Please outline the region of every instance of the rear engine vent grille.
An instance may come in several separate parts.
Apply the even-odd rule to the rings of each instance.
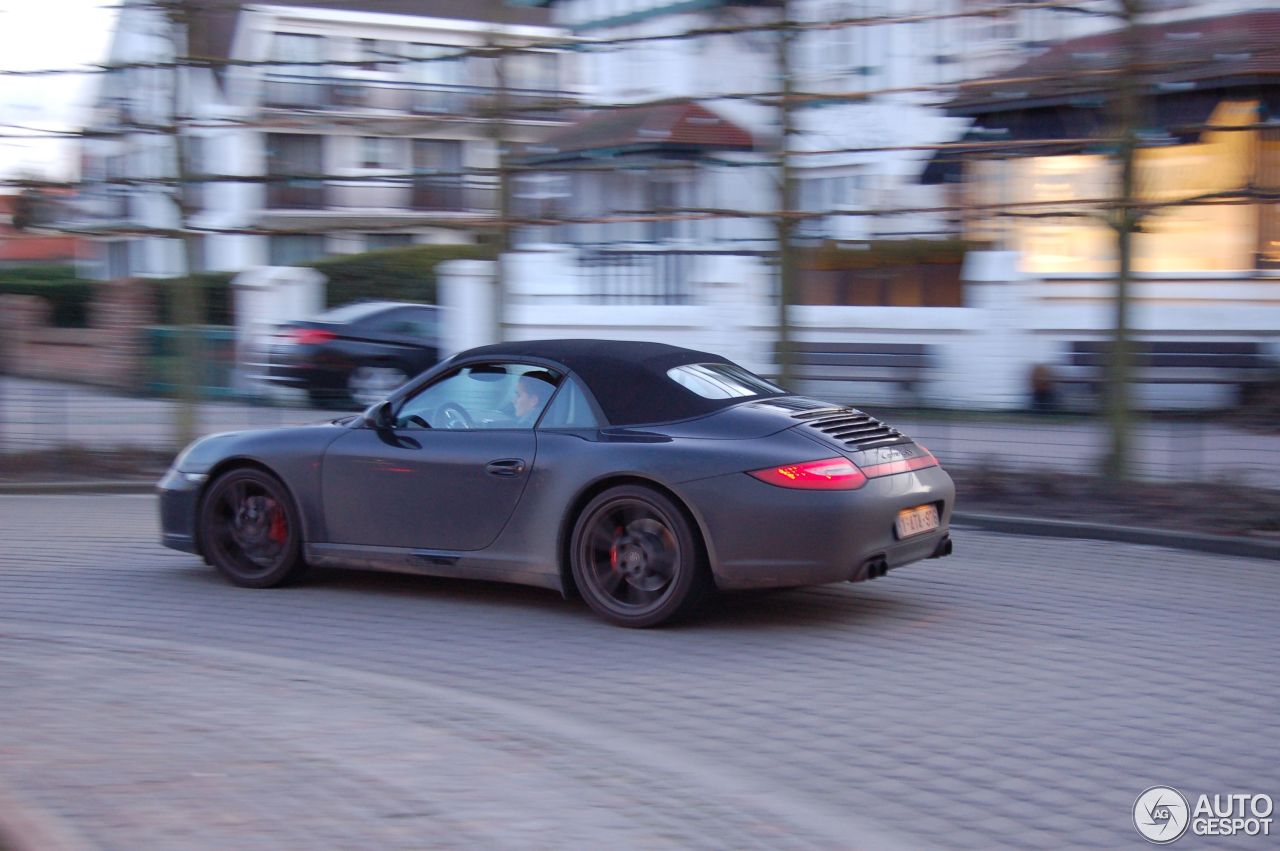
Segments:
[[[827,408],[823,410],[794,414],[795,419],[805,420],[805,424],[821,432],[830,438],[858,450],[910,442],[910,440],[895,429],[864,413],[850,408]]]

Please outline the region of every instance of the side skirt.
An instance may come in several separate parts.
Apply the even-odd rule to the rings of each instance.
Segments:
[[[359,545],[310,543],[304,545],[304,559],[313,566],[374,570],[428,576],[504,582],[546,588],[563,593],[558,571],[541,572],[529,570],[527,562],[507,564],[492,558],[479,557],[473,553]]]

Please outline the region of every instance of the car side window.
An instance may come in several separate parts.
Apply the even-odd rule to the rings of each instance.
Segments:
[[[485,363],[463,367],[436,381],[405,401],[397,412],[397,427],[408,429],[421,428],[444,429],[495,429],[532,428],[552,394],[559,376],[548,370],[523,364]]]
[[[410,308],[403,308],[388,312],[384,315],[370,319],[368,330],[385,333],[425,338],[433,338],[437,336],[438,327],[434,312]]]
[[[576,379],[569,377],[563,381],[559,391],[553,399],[538,424],[539,429],[579,429],[599,427],[600,423],[592,407]]]

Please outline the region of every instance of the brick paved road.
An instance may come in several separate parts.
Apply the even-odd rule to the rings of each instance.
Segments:
[[[549,592],[511,587],[363,573],[321,572],[303,587],[250,592],[225,585],[196,559],[159,548],[150,497],[0,497],[0,806],[18,799],[67,846],[115,848],[835,848],[1146,847],[1130,823],[1132,801],[1147,786],[1167,783],[1187,793],[1280,792],[1280,739],[1277,735],[1280,576],[1275,564],[1097,542],[1036,540],[960,531],[956,557],[910,568],[868,584],[728,598],[688,626],[645,633],[612,628]],[[1207,847],[1249,848],[1272,844],[1236,837]],[[1206,847],[1188,836],[1175,846]]]

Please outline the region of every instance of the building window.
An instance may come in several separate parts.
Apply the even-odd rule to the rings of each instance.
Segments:
[[[319,178],[323,171],[323,137],[316,135],[298,135],[269,133],[266,137],[267,178],[267,206],[272,209],[316,209],[324,206],[324,182]]]
[[[468,199],[463,174],[463,151],[462,142],[454,140],[438,140],[416,139],[413,143],[413,160],[412,205],[415,210],[439,211],[446,210],[454,211],[468,208],[468,200],[473,201],[471,205],[493,210],[496,199],[485,198],[483,191],[472,191],[472,198]]]
[[[395,72],[399,67],[401,61],[400,56],[400,45],[396,42],[387,40],[368,38],[358,39],[360,67],[365,70],[384,72]]]
[[[274,33],[271,53],[272,65],[268,66],[268,78],[263,99],[267,105],[287,107],[311,107],[323,105],[324,88],[320,81],[315,79],[324,76],[324,39],[320,36],[286,33]]]
[[[563,217],[569,213],[569,203],[571,196],[570,175],[561,173],[541,172],[516,176],[512,193],[513,212],[518,216],[544,220]],[[521,242],[555,242],[557,230],[565,226],[547,225],[538,225],[521,229]]]
[[[185,238],[188,242],[180,247],[185,258],[191,265],[189,272],[196,273],[209,271],[206,253],[206,245],[207,237],[194,235],[190,235]]]
[[[286,63],[312,66],[308,69],[300,68],[292,72],[313,76],[320,75],[320,69],[315,63],[323,62],[324,44],[323,36],[289,33],[275,33],[273,37],[272,60],[278,63]]]
[[[183,141],[187,179],[183,187],[183,204],[190,213],[201,209],[205,206],[205,189],[207,182],[204,149],[204,141],[202,137],[189,136]]]
[[[361,163],[364,168],[375,169],[395,169],[401,166],[400,161],[397,140],[387,137],[362,137],[361,144]]]
[[[524,51],[509,57],[504,68],[509,87],[517,92],[544,93],[555,92],[558,88],[558,74],[557,55],[543,51]]]
[[[412,110],[422,113],[450,113],[462,111],[467,107],[470,94],[467,85],[465,58],[453,54],[457,53],[434,45],[413,44],[408,52],[415,58],[410,67],[410,77],[414,84]]]
[[[131,271],[129,262],[130,256],[130,241],[113,241],[107,243],[106,270],[106,279],[115,280],[129,277]]]
[[[324,236],[305,234],[303,235],[282,235],[269,237],[269,266],[296,266],[322,258],[325,254]]]

